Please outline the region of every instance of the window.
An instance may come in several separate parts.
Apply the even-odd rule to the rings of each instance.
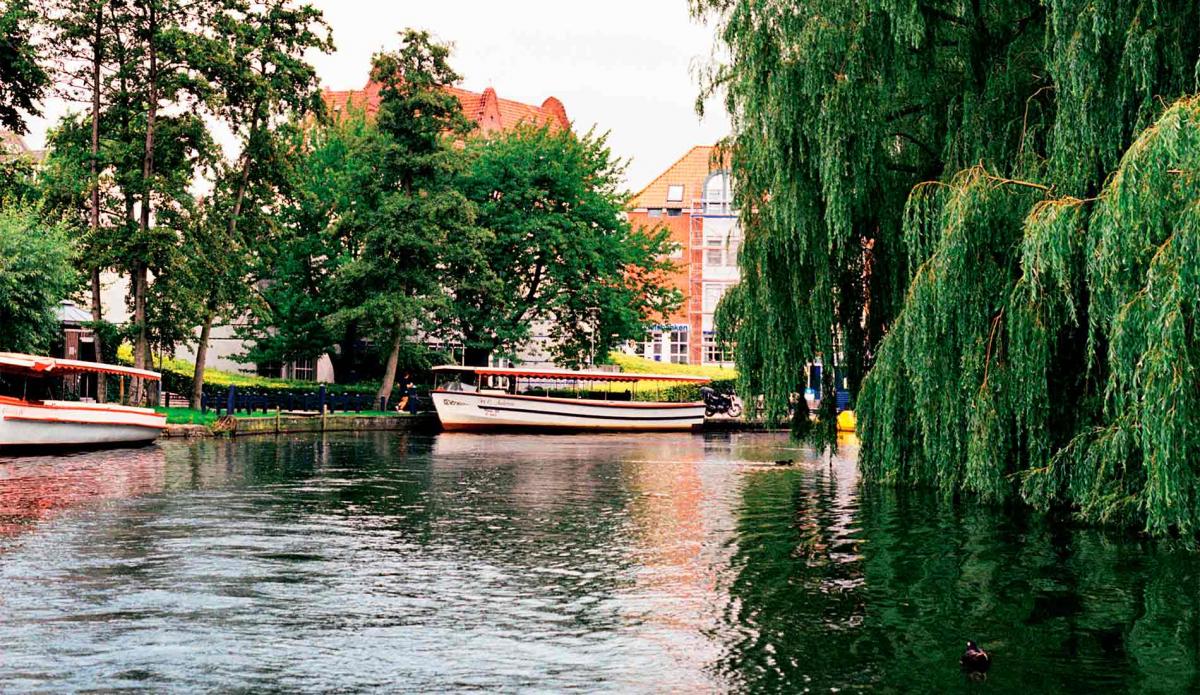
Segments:
[[[649,218],[660,218],[662,215],[662,208],[648,208],[647,213]]]
[[[715,334],[709,330],[704,333],[703,350],[704,363],[718,363],[725,364],[734,362],[733,352],[729,345],[720,343],[715,340]]]
[[[642,346],[641,356],[647,359],[657,361],[661,361],[662,357],[662,331],[652,331],[647,334]]]
[[[671,243],[671,251],[669,255],[670,259],[682,259],[684,255],[683,245],[679,243]]]
[[[684,328],[680,330],[671,330],[669,340],[669,362],[677,364],[688,364],[688,330]]]
[[[682,213],[682,208],[668,208],[666,209],[668,217],[679,217]]]
[[[683,202],[684,196],[684,186],[681,184],[673,184],[668,186],[667,197],[667,202]]]
[[[702,305],[704,313],[710,313],[715,312],[717,305],[729,286],[723,283],[704,283],[703,288],[703,298]]]
[[[705,184],[704,191],[704,201],[705,211],[709,213],[725,214],[729,213],[732,199],[728,172],[720,171],[710,175]]]
[[[299,359],[285,365],[284,370],[284,378],[299,381],[314,381],[316,375],[315,360],[311,358]]]

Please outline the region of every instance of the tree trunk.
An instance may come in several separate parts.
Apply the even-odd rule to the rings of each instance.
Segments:
[[[385,370],[380,389],[376,398],[386,398],[390,399],[393,388],[395,384],[395,380],[398,364],[399,354],[403,337],[403,333],[397,326],[393,341],[392,348],[385,366]]]
[[[93,332],[94,349],[96,362],[103,362],[102,340],[97,326],[103,321],[103,316],[101,294],[100,272],[98,268],[92,270],[91,284],[92,304],[91,309],[92,319],[97,328]],[[103,404],[106,400],[106,382],[104,374],[98,374],[96,381],[96,401]]]
[[[150,224],[152,202],[154,166],[154,138],[158,103],[156,86],[158,71],[156,43],[157,24],[154,3],[149,3],[148,8],[148,44],[149,64],[147,76],[149,91],[145,141],[143,157],[142,190],[139,230],[142,241],[147,237]],[[145,306],[148,283],[148,270],[145,259],[139,259],[135,265],[134,289],[135,293],[135,323],[137,330],[134,359],[134,368],[147,369],[149,365],[149,356]],[[141,380],[135,380],[134,391],[134,402],[140,404],[145,400]]]
[[[209,339],[216,312],[210,308],[206,313],[197,345],[192,388],[189,404],[192,409],[200,409],[203,388]]]
[[[95,243],[99,234],[100,215],[99,164],[98,165],[101,103],[101,71],[102,47],[103,5],[98,5],[96,9],[93,42],[92,71],[92,118],[90,174],[91,181],[89,221],[93,244]],[[95,267],[92,271],[91,284],[92,303],[91,310],[93,323],[98,325],[103,319],[100,276],[100,269]],[[102,404],[106,399],[106,383],[104,375],[98,373],[96,381],[96,400]],[[95,361],[103,362],[102,341],[98,330],[93,330]]]

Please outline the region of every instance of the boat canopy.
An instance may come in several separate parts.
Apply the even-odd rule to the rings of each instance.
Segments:
[[[28,376],[43,376],[97,373],[111,374],[155,381],[161,380],[161,374],[151,371],[109,364],[13,353],[0,353],[0,372],[16,373]]]
[[[676,382],[700,384],[708,383],[712,380],[708,377],[668,374],[654,374],[600,371],[596,370],[574,370],[558,368],[527,368],[475,367],[455,365],[442,365],[433,367],[435,373],[457,372],[462,373],[471,373],[481,376],[509,376],[518,378],[541,379],[555,379],[609,382],[636,382],[645,381]]]

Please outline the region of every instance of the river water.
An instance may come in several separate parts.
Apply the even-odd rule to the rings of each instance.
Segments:
[[[777,435],[412,436],[380,434],[170,442],[143,449],[48,458],[0,459],[0,691],[114,689],[161,691],[414,691],[823,692],[857,690],[892,692],[1085,692],[1106,689],[1200,692],[1200,557],[1178,544],[1077,528],[1011,509],[945,503],[930,495],[860,487],[851,443],[834,456],[819,456]],[[956,662],[967,638],[992,652],[994,666],[984,681],[965,678]]]

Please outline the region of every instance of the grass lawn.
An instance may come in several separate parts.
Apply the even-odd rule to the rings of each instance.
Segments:
[[[194,409],[178,407],[156,407],[155,412],[167,414],[167,424],[195,424],[208,425],[214,422],[220,417],[216,411],[210,410],[206,413]],[[241,418],[248,417],[274,417],[274,412],[264,413],[259,412],[248,416],[244,413],[238,413],[237,417]]]

